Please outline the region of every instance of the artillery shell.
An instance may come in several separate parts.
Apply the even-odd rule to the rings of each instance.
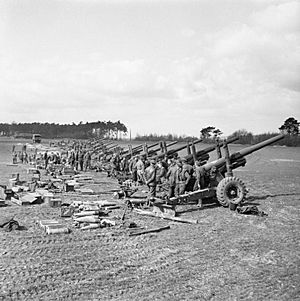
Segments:
[[[101,221],[98,217],[94,216],[82,216],[84,217],[79,217],[74,219],[74,221],[80,222],[93,223],[100,223]]]
[[[97,215],[99,214],[99,210],[95,210],[91,211],[84,211],[77,213],[74,214],[74,217],[81,217],[88,216]]]
[[[81,227],[80,229],[82,230],[86,230],[100,228],[100,224],[98,223],[90,223],[89,225]]]
[[[66,226],[62,225],[49,225],[47,226],[46,227],[46,234],[57,234],[66,233],[70,233],[70,231]]]

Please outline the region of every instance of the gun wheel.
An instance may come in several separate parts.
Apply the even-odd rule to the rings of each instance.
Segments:
[[[225,207],[229,206],[229,203],[240,204],[238,203],[242,202],[246,194],[246,189],[245,185],[239,178],[235,177],[226,177],[220,181],[217,187],[217,197],[218,201],[221,205]]]

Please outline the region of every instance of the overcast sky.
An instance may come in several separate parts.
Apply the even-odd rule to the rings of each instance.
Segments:
[[[227,135],[238,129],[246,129],[254,133],[275,132],[288,116],[300,120],[300,1],[283,0],[107,0],[0,0],[0,122],[48,122],[63,123],[120,120],[132,131],[132,135],[152,133],[164,134],[173,133],[199,136],[199,131],[204,127],[211,125],[220,129]]]

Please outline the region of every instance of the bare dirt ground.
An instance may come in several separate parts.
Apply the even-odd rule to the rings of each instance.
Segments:
[[[128,213],[125,220],[150,228],[169,224],[171,228],[162,232],[130,237],[127,229],[120,226],[121,209],[115,210],[109,215],[118,222],[115,227],[83,231],[73,228],[71,219],[62,220],[72,228],[71,234],[46,235],[37,224],[38,220],[55,218],[61,220],[59,208],[51,208],[46,204],[21,207],[10,203],[5,207],[0,207],[0,216],[14,216],[26,230],[9,232],[0,232],[0,300],[300,300],[300,250],[299,246],[300,236],[300,154],[299,149],[269,147],[248,157],[248,164],[234,173],[247,184],[249,191],[247,201],[257,205],[269,215],[264,217],[241,215],[222,207],[206,207],[200,210],[192,206],[179,207],[182,217],[198,219],[198,224],[171,223],[165,220]],[[101,173],[92,173],[98,184],[86,186],[100,192],[118,188],[117,182]],[[26,178],[26,174],[21,167],[7,166],[0,158],[0,173],[2,184],[11,173],[18,171]],[[74,193],[65,193],[62,197],[64,201],[83,198]],[[111,194],[103,193],[98,199],[111,199]]]

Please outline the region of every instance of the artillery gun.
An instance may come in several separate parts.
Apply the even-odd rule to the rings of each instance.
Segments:
[[[195,160],[194,158],[201,161],[210,159],[208,153],[216,149],[216,148],[220,148],[223,144],[218,142],[215,146],[211,146],[203,150],[196,152],[195,144],[201,143],[202,139],[198,139],[192,142],[187,142],[187,144],[179,146],[173,149],[168,149],[169,147],[178,143],[176,140],[167,144],[166,141],[161,141],[150,146],[149,148],[159,144],[159,146],[153,150],[145,149],[147,146],[144,149],[143,153],[148,159],[169,158],[173,156],[180,151],[187,148],[188,156],[184,156],[189,164],[193,164]],[[120,173],[116,176],[122,189],[122,184],[127,180],[128,180],[131,175],[129,174]],[[239,138],[232,138],[227,142],[230,143],[235,141]],[[160,150],[161,152],[160,154],[152,155]],[[140,153],[132,157],[133,158],[140,155]],[[190,149],[191,145],[193,154],[192,155]],[[125,193],[126,195],[126,188]]]
[[[230,155],[226,139],[223,143],[224,156],[220,158],[220,153],[216,161],[209,162],[200,167],[204,173],[209,179],[205,186],[198,190],[180,195],[176,197],[172,197],[166,200],[158,199],[154,202],[153,210],[156,215],[161,217],[168,216],[176,216],[176,205],[194,204],[196,200],[202,204],[202,199],[216,199],[222,206],[234,208],[243,201],[247,193],[245,185],[241,179],[233,175],[233,170],[246,164],[246,156],[284,138],[284,134],[280,134],[257,144],[245,148]]]
[[[169,158],[173,157],[175,153],[177,153],[182,150],[189,147],[189,143],[188,141],[187,145],[178,146],[178,147],[173,149],[167,150],[167,146],[168,147],[171,145],[163,146],[163,152],[157,155],[151,157],[151,159],[155,159],[164,158],[166,157]],[[194,145],[199,143],[203,140],[202,139],[198,139],[191,143]]]

